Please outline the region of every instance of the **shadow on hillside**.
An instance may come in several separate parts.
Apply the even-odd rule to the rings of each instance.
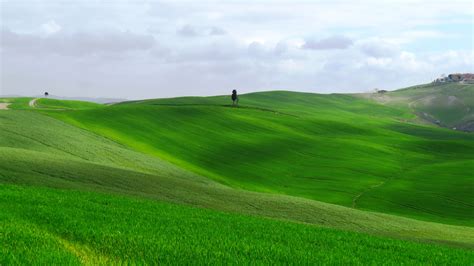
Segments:
[[[245,106],[240,105],[238,106],[234,106],[230,104],[229,105],[209,104],[183,104],[175,103],[177,104],[169,103],[159,103],[161,104],[156,103],[151,105],[162,106],[169,106],[171,107],[176,106],[174,107],[188,106],[192,107],[193,106],[200,106],[221,107],[228,108],[245,109],[254,110],[266,112],[270,112],[275,114],[279,114],[294,117],[299,117],[299,116],[287,113],[286,113],[271,109],[259,107]]]

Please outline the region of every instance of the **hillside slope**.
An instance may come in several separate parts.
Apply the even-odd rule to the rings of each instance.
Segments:
[[[229,186],[250,190],[297,196],[352,207],[396,214],[432,221],[463,225],[473,225],[474,220],[471,169],[474,169],[474,135],[404,122],[416,117],[406,108],[385,106],[362,99],[346,95],[324,95],[284,92],[268,92],[242,95],[240,108],[229,108],[227,97],[197,97],[141,101],[121,104],[99,109],[64,112],[46,112],[51,116],[109,138],[141,152],[158,157]]]
[[[429,84],[411,87],[386,93],[382,95],[374,94],[365,96],[370,97],[390,106],[401,106],[412,109],[421,119],[445,127],[465,131],[474,131],[474,84],[447,83],[445,84]]]
[[[467,227],[451,226],[424,222],[376,213],[371,213],[314,201],[280,195],[249,192],[230,188],[176,167],[157,158],[129,150],[124,146],[97,135],[33,111],[18,111],[12,110],[0,112],[0,165],[2,169],[0,179],[1,183],[102,192],[152,199],[238,213],[255,215],[320,225],[328,227],[394,237],[427,241],[437,241],[450,243],[454,245],[470,246],[474,245],[474,229]]]
[[[0,264],[41,262],[47,264],[151,263],[179,260],[184,263],[237,260],[271,263],[298,262],[304,263],[323,262],[369,263],[392,262],[417,264],[422,262],[470,264],[474,252],[453,247],[474,248],[474,233],[470,189],[472,178],[470,172],[472,136],[468,134],[402,122],[415,117],[403,108],[390,108],[345,95],[328,96],[282,92],[242,95],[249,105],[233,109],[224,104],[228,97],[188,98],[154,100],[106,106],[77,102],[64,102],[39,99],[34,107],[27,106],[30,99],[4,99],[15,108],[0,111],[0,206],[0,241],[7,244],[0,247]],[[369,209],[455,225],[427,222],[354,208]],[[323,173],[327,178],[298,178],[300,172],[314,176]],[[315,198],[347,207],[311,200]],[[406,240],[436,244],[417,244]]]

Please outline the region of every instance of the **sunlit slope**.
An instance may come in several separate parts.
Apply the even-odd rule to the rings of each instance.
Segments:
[[[249,192],[226,187],[176,167],[157,158],[129,150],[124,146],[92,133],[75,127],[33,111],[19,111],[12,110],[0,112],[0,122],[2,126],[0,132],[0,182],[11,184],[72,189],[84,191],[103,192],[158,200],[237,213],[255,215],[325,226],[334,228],[387,236],[424,241],[446,242],[455,245],[472,247],[474,243],[474,229],[466,227],[452,226],[424,222],[393,216],[366,212],[329,204],[287,196]]]
[[[0,103],[9,103],[8,109],[29,109],[29,102],[34,98],[24,97],[18,97],[16,98],[0,98]]]
[[[19,264],[89,265],[110,264],[256,264],[385,264],[389,262],[400,264],[443,264],[470,265],[474,259],[474,251],[370,236],[365,234],[332,230],[313,226],[234,214],[221,213],[209,210],[103,194],[6,185],[0,184],[1,199],[0,226],[0,265]]]
[[[457,83],[448,83],[444,84],[430,84],[411,87],[387,93],[383,95],[371,95],[371,97],[391,106],[403,106],[411,109],[422,119],[445,127],[454,128],[458,130],[474,131],[474,85],[470,85]]]
[[[41,98],[36,101],[36,103],[35,107],[38,108],[54,109],[67,110],[93,109],[101,107],[105,105],[95,103],[82,101],[72,100],[61,100],[53,99]]]
[[[415,118],[408,108],[384,106],[367,100],[345,95],[324,95],[284,92],[267,92],[240,96],[240,108],[228,107],[229,97],[185,98],[155,100],[127,103],[100,109],[69,112],[48,112],[49,115],[107,137],[134,149],[164,159],[187,169],[225,184],[251,190],[298,196],[353,207],[404,215],[426,220],[465,225],[474,225],[474,198],[472,191],[474,160],[474,135],[426,126],[421,126],[402,122]]]
[[[196,176],[158,158],[147,156],[141,153],[129,150],[125,147],[103,137],[64,123],[55,119],[38,113],[33,111],[13,110],[9,110],[0,112],[0,148],[3,151],[16,151],[20,154],[26,151],[34,151],[39,153],[37,157],[41,158],[41,153],[45,156],[53,155],[58,157],[58,163],[71,159],[82,160],[91,163],[127,169],[136,170],[149,173],[161,173],[169,176],[182,177],[192,176],[192,178],[196,178]],[[3,169],[7,169],[11,165],[5,162],[1,165]],[[8,160],[12,156],[3,156],[2,160]]]
[[[104,106],[104,105],[91,102],[72,100],[62,100],[47,98],[16,97],[11,98],[0,98],[0,103],[10,103],[9,109],[19,110],[38,109],[66,110],[96,109]]]

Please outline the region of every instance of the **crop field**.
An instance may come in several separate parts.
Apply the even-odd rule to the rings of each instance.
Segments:
[[[429,93],[442,91],[443,95],[463,97],[463,105],[471,102],[469,87],[441,87],[420,86],[388,93],[384,101],[364,96],[336,94],[325,95],[279,91],[240,95],[240,107],[230,107],[228,96],[155,99],[104,105],[87,102],[38,98],[31,107],[32,98],[1,98],[0,102],[9,102],[8,110],[0,110],[0,264],[154,264],[158,263],[207,264],[211,263],[314,264],[436,264],[471,265],[474,261],[474,134],[440,127],[420,120],[420,113],[428,112],[449,124],[470,123],[469,113],[460,120],[450,119],[462,113],[439,115],[444,109],[429,110],[416,99],[425,99]]]
[[[280,221],[218,212],[181,206],[93,193],[11,186],[2,185],[1,218],[0,225],[3,232],[0,236],[1,243],[10,243],[7,247],[3,244],[0,248],[1,265],[35,262],[42,264],[100,264],[145,263],[149,264],[164,263],[202,264],[217,263],[256,263],[273,264],[278,263],[313,264],[327,263],[362,264],[372,263],[384,264],[388,261],[398,264],[470,264],[474,258],[474,253],[466,250],[395,240]]]

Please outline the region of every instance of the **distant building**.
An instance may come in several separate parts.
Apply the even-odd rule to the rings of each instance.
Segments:
[[[449,74],[448,77],[449,80],[454,82],[458,82],[463,80],[463,74],[455,73],[457,74]]]
[[[474,84],[474,74],[470,73],[467,73],[463,75],[463,80],[461,82],[465,84]]]
[[[438,78],[433,81],[433,83],[440,83],[453,82],[457,82],[465,84],[473,84],[474,80],[474,74],[472,73],[454,73],[447,75],[447,76],[443,74]]]
[[[448,82],[448,78],[446,77],[438,77],[440,78],[436,78],[433,82],[434,83],[443,83]]]
[[[474,84],[474,78],[469,78],[471,79],[465,79],[462,81],[461,82],[461,83],[466,84]]]
[[[387,92],[387,90],[379,89],[380,88],[375,88],[374,91],[374,93],[378,93],[382,94]]]

